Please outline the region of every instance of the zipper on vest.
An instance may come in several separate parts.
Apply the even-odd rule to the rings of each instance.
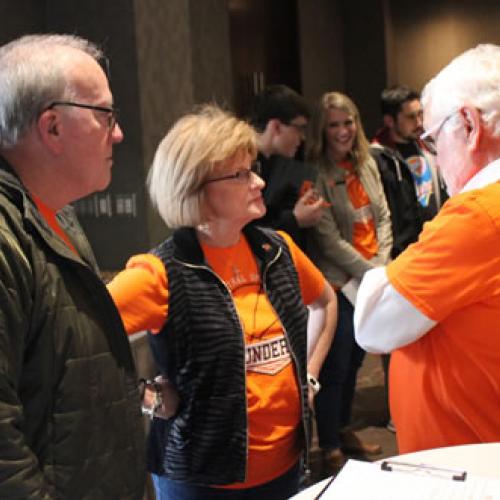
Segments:
[[[286,339],[290,348],[290,353],[293,359],[295,370],[299,384],[299,392],[301,403],[301,420],[304,432],[305,444],[305,450],[303,468],[306,479],[309,479],[311,475],[309,455],[310,451],[310,446],[309,444],[310,440],[309,429],[306,421],[305,420],[305,405],[309,403],[304,400],[304,396],[302,388],[302,382],[299,363],[293,350],[291,342],[289,338],[288,333],[272,303],[269,301],[270,304],[281,326]],[[266,276],[269,269],[277,260],[280,256],[282,251],[281,246],[278,252],[272,260],[267,263],[263,270],[262,277],[263,289],[267,296]]]
[[[220,278],[218,274],[209,267],[204,265],[198,265],[185,262],[173,257],[173,259],[180,264],[193,269],[200,269],[205,270],[211,274],[220,282],[227,292],[233,308],[233,312],[238,320],[240,327],[242,346],[243,344],[243,351],[244,359],[243,357],[244,378],[245,392],[244,396],[245,404],[245,425],[246,429],[245,458],[246,456],[245,465],[244,481],[247,480],[248,456],[249,452],[249,443],[248,420],[248,409],[247,386],[247,382],[246,363],[245,359],[246,349],[243,325],[239,316],[230,290],[224,281]]]

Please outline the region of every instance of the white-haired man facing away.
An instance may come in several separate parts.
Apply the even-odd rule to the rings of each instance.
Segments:
[[[433,220],[425,225],[419,239],[389,265],[366,273],[358,294],[355,317],[356,340],[367,351],[382,353],[394,351],[391,359],[390,390],[391,411],[396,427],[400,453],[451,445],[499,441],[500,375],[500,236],[500,46],[480,45],[457,57],[426,85],[423,95],[425,138],[432,140],[437,150],[438,162],[451,197]]]

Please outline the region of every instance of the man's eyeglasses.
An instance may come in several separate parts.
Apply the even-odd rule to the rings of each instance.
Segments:
[[[284,125],[295,128],[302,136],[306,136],[308,131],[308,124],[299,124],[291,122],[287,123],[284,123]]]
[[[204,183],[205,184],[227,180],[233,179],[239,183],[248,183],[251,177],[252,173],[261,176],[261,165],[259,161],[254,161],[251,165],[249,169],[243,169],[239,170],[233,174],[228,175],[206,180]]]
[[[444,126],[448,121],[452,117],[459,111],[456,110],[449,114],[442,120],[432,127],[427,131],[420,135],[420,139],[426,143],[431,151],[436,155],[436,146],[438,137]]]
[[[118,109],[113,107],[106,107],[80,103],[68,101],[54,101],[45,109],[48,110],[52,109],[57,106],[65,106],[76,107],[86,109],[90,109],[95,111],[107,113],[108,114],[107,121],[107,125],[109,130],[113,130],[117,122],[118,113]]]

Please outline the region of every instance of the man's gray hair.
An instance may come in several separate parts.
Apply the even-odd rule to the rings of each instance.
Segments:
[[[0,148],[10,148],[15,146],[44,109],[54,100],[70,99],[72,95],[72,90],[66,75],[69,61],[67,49],[76,49],[88,54],[98,62],[104,59],[102,51],[94,44],[78,36],[62,34],[35,34],[22,37],[0,47]]]
[[[500,47],[492,44],[481,44],[463,53],[455,58],[426,85],[422,93],[422,102],[425,108],[430,104],[434,113],[444,117],[466,105],[475,107],[481,111],[483,119],[489,126],[494,135],[500,136]]]

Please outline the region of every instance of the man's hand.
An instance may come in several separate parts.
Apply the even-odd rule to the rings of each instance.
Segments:
[[[329,206],[321,196],[317,192],[315,189],[311,188],[306,191],[298,200],[295,205],[293,212],[299,226],[302,228],[315,226],[319,221],[322,215],[323,210],[325,206]]]

